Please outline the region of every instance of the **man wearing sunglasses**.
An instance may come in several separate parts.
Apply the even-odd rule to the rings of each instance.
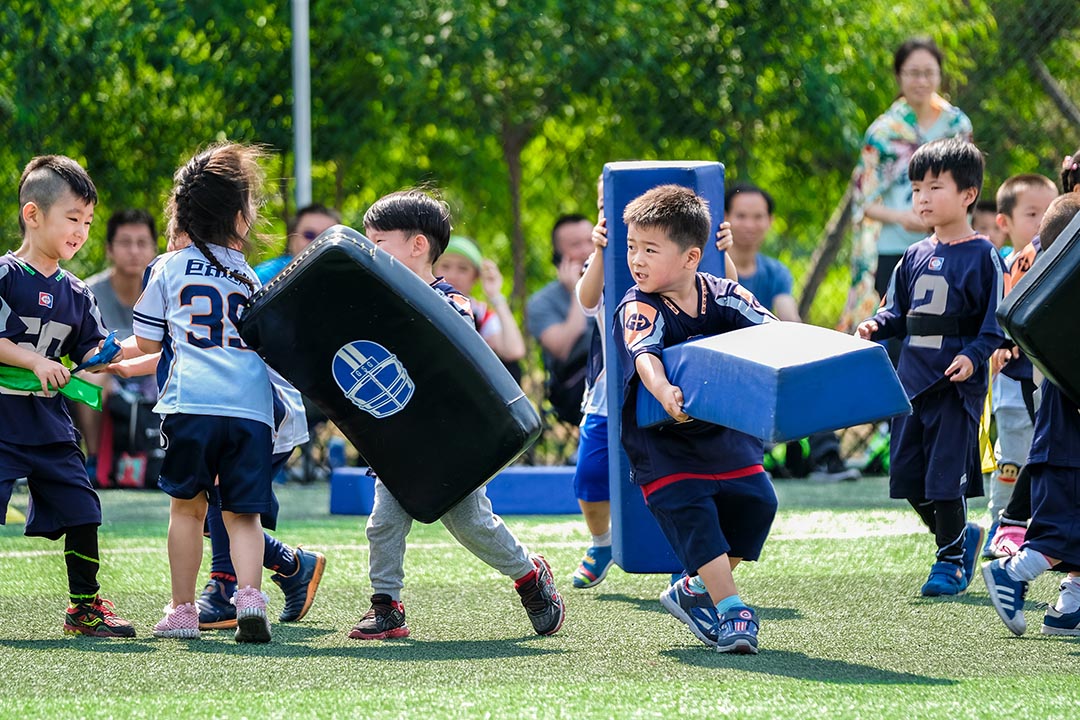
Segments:
[[[265,285],[292,261],[292,259],[327,229],[341,222],[340,211],[315,203],[300,208],[288,225],[288,232],[284,254],[257,265],[254,269],[261,283]]]

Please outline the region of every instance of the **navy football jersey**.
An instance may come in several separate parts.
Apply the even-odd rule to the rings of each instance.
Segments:
[[[976,235],[970,239],[948,244],[939,243],[933,235],[913,245],[906,251],[891,277],[884,308],[872,317],[880,327],[873,339],[904,338],[897,372],[910,399],[930,389],[957,388],[969,413],[976,419],[981,415],[987,388],[986,362],[993,351],[1002,346],[1004,335],[995,317],[995,311],[1003,295],[1003,263],[998,252],[985,237]],[[908,319],[913,316],[942,322],[954,320],[960,330],[947,334],[911,334]],[[973,376],[963,383],[954,383],[944,378],[944,372],[958,354],[965,354],[974,364]]]
[[[62,268],[48,278],[10,252],[0,258],[0,336],[55,361],[67,355],[77,364],[105,337],[106,331],[93,296],[83,282]],[[76,440],[76,435],[63,398],[56,391],[46,398],[42,392],[28,393],[0,388],[0,436],[8,443],[36,445]]]
[[[1080,468],[1080,408],[1067,397],[1049,380],[1044,380],[1042,387],[1042,401],[1035,420],[1033,440],[1028,461],[1030,463],[1043,463],[1064,467]]]
[[[674,475],[715,475],[760,464],[764,450],[762,441],[739,431],[698,420],[647,429],[639,428],[636,418],[636,397],[638,392],[649,392],[640,385],[635,365],[637,356],[648,353],[662,358],[662,349],[690,340],[775,321],[775,317],[758,302],[750,292],[735,282],[699,272],[697,316],[691,316],[673,303],[659,295],[641,292],[636,286],[627,291],[614,314],[614,337],[622,360],[624,401],[622,407],[621,440],[630,461],[632,481],[640,485]]]
[[[429,286],[441,296],[466,320],[476,329],[476,325],[472,309],[472,305],[470,299],[440,277],[439,277]]]

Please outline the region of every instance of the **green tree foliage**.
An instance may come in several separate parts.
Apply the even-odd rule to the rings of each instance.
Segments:
[[[665,3],[618,0],[574,1],[385,0],[378,3],[322,0],[311,3],[314,198],[340,207],[354,225],[370,202],[385,192],[419,183],[440,188],[454,210],[456,229],[472,236],[505,267],[518,300],[553,276],[548,243],[551,224],[560,212],[593,212],[596,178],[606,161],[632,159],[716,159],[725,163],[729,179],[754,180],[778,196],[777,238],[767,249],[791,264],[798,278],[845,187],[866,127],[896,96],[891,53],[906,36],[929,33],[946,51],[945,92],[972,117],[977,141],[988,154],[988,190],[1015,171],[1056,172],[1057,158],[1076,147],[1076,130],[1061,111],[1062,98],[1080,99],[1080,11],[1075,0],[906,0],[889,4],[864,0],[675,0]],[[265,143],[276,153],[267,174],[279,180],[271,214],[279,222],[292,210],[291,34],[289,4],[262,0],[10,0],[0,10],[0,197],[10,204],[0,215],[0,250],[18,245],[14,190],[20,170],[32,154],[65,152],[85,163],[102,191],[99,219],[123,205],[145,206],[159,212],[176,165],[199,147],[222,138]],[[810,317],[828,325],[838,313],[848,278],[841,262],[831,271]],[[78,274],[103,264],[102,243],[90,243],[72,266]],[[1056,82],[1057,102],[1048,93],[1047,75]],[[103,236],[104,222],[98,222],[91,239]]]

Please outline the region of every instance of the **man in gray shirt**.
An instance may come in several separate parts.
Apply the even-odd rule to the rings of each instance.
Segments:
[[[584,389],[584,370],[590,342],[585,315],[574,297],[574,287],[593,248],[591,236],[593,224],[585,215],[562,215],[556,222],[552,231],[553,263],[557,269],[557,278],[546,285],[529,298],[526,305],[526,325],[528,332],[540,342],[544,365],[549,377],[549,397],[561,419],[576,424],[581,418],[579,410],[575,410],[576,418],[568,411],[579,406]],[[560,403],[553,394],[566,398]],[[572,396],[578,383],[576,402]]]

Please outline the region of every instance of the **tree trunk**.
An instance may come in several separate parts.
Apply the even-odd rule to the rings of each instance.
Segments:
[[[816,294],[830,267],[834,263],[851,220],[853,187],[850,181],[844,194],[831,216],[811,259],[798,307],[800,317],[806,318],[815,298]]]
[[[1027,62],[1032,73],[1067,121],[1074,127],[1080,127],[1080,108],[1071,100],[1043,62],[1036,54],[1028,58]]]
[[[519,125],[511,125],[504,122],[501,135],[502,149],[508,172],[508,179],[512,219],[511,248],[512,252],[513,272],[512,302],[523,309],[526,293],[526,244],[523,229],[521,207],[522,170],[521,161],[521,153],[529,132],[527,127]]]

